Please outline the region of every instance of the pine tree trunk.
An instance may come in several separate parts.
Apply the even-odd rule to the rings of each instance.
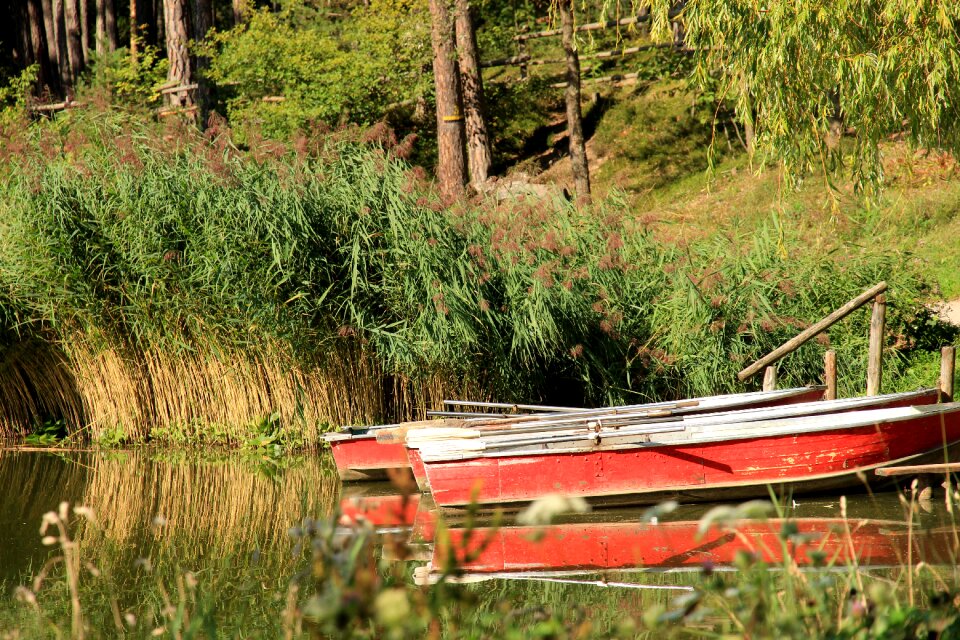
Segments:
[[[479,58],[469,0],[456,0],[456,22],[457,54],[459,65],[464,111],[469,172],[471,185],[479,191],[487,180],[492,162],[492,157],[488,133],[485,120],[485,110],[483,84]]]
[[[241,24],[243,22],[245,15],[245,0],[232,0],[233,18],[233,22],[234,26]]]
[[[132,65],[136,66],[138,61],[139,47],[138,40],[139,36],[139,25],[137,11],[137,0],[130,0],[129,5],[129,20],[130,42],[129,47]]]
[[[91,23],[95,21],[96,13],[89,12],[89,4],[90,0],[79,0],[80,31],[82,55],[81,67],[86,66],[90,59],[90,45]]]
[[[44,27],[44,19],[40,0],[27,0],[27,10],[29,19],[30,47],[32,57],[39,65],[37,80],[38,93],[49,92],[51,88],[50,83],[51,78]]]
[[[72,76],[68,50],[67,30],[64,11],[64,0],[53,0],[53,5],[54,23],[57,42],[59,71],[60,73],[61,84],[65,97],[72,97],[73,76]]]
[[[192,78],[190,60],[188,50],[188,17],[186,9],[186,0],[164,0],[164,24],[166,35],[167,55],[169,64],[168,83],[174,86],[180,86],[190,84]],[[188,107],[194,104],[192,92],[167,93],[171,107]]]
[[[211,0],[194,0],[193,9],[193,36],[197,43],[205,39],[209,30],[213,27],[214,19],[213,9]],[[209,64],[209,58],[202,56],[196,56],[194,62],[195,76],[194,80],[198,85],[196,96],[198,106],[200,110],[200,123],[206,122],[207,110],[209,102],[209,87],[204,76],[205,71]]]
[[[107,51],[106,22],[106,15],[105,0],[95,0],[95,9],[96,13],[95,26],[95,46],[97,57],[101,56]]]
[[[84,59],[82,43],[82,32],[80,6],[79,0],[64,0],[64,7],[67,47],[71,76],[73,83],[79,77],[84,65]]]
[[[59,94],[62,90],[60,62],[55,16],[52,0],[41,0],[41,6],[43,18],[45,43],[49,70],[50,70],[49,81],[52,90]]]
[[[464,147],[464,121],[461,107],[458,66],[455,56],[455,31],[453,17],[449,11],[448,0],[430,0],[430,10],[432,22],[431,32],[437,116],[438,158],[437,174],[440,190],[447,198],[456,198],[463,193],[467,175]]]
[[[589,170],[584,141],[580,103],[580,65],[574,37],[574,24],[572,8],[572,0],[559,0],[558,7],[561,16],[562,42],[566,57],[566,81],[565,98],[571,167],[578,204],[587,206],[591,200]]]
[[[111,52],[115,51],[119,46],[115,0],[102,0],[105,6],[104,11],[107,49]]]
[[[153,0],[153,4],[156,29],[156,36],[155,45],[160,46],[162,42],[165,46],[166,40],[165,15],[165,0]]]

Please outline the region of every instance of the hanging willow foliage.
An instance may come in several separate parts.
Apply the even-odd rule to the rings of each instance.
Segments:
[[[955,81],[960,75],[960,4],[938,0],[841,0],[830,2],[803,2],[768,0],[688,0],[682,14],[688,44],[696,51],[695,81],[702,87],[715,86],[719,75],[721,97],[734,103],[740,120],[754,126],[756,150],[773,154],[793,180],[817,170],[830,176],[849,171],[858,189],[875,188],[883,182],[879,143],[892,134],[902,134],[914,147],[960,151],[960,85]],[[670,37],[667,15],[672,0],[640,0],[640,6],[653,6],[655,33],[662,38]],[[850,138],[851,144],[841,144],[841,137]]]

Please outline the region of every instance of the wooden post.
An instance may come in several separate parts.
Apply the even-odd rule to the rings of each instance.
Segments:
[[[886,282],[881,282],[850,301],[843,306],[799,334],[770,353],[761,358],[738,373],[738,379],[744,381],[765,367],[797,349],[807,341],[825,330],[867,302],[886,290],[887,286]]]
[[[763,391],[774,391],[776,388],[776,380],[777,374],[776,365],[769,365],[765,370],[763,384]]]
[[[883,350],[886,306],[885,295],[881,294],[875,298],[870,326],[867,386],[867,396],[880,395],[882,380],[882,354]]]
[[[582,206],[591,204],[591,192],[588,161],[585,147],[580,100],[581,81],[580,76],[580,66],[574,32],[573,0],[559,0],[557,6],[562,26],[562,44],[566,59],[566,83],[565,96],[569,153],[577,205]]]
[[[458,65],[456,57],[455,22],[447,0],[430,0],[429,4],[432,24],[431,37],[433,52],[433,66],[436,103],[438,159],[436,169],[440,190],[445,198],[452,200],[462,195],[467,181],[467,161],[465,153],[465,131],[462,107]]]
[[[941,359],[940,378],[939,385],[941,402],[952,402],[953,398],[953,390],[955,359],[955,346],[946,346],[941,349]]]
[[[833,349],[825,352],[824,371],[824,383],[826,386],[824,397],[825,400],[833,400],[837,399],[837,381],[836,358],[836,353]]]

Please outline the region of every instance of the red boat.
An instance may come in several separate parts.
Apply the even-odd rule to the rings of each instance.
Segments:
[[[632,521],[567,523],[543,527],[451,528],[442,542],[435,545],[428,571],[434,580],[453,558],[460,576],[476,579],[534,577],[548,578],[609,571],[663,571],[721,569],[732,566],[738,553],[747,552],[769,564],[782,564],[786,558],[801,567],[812,565],[817,557],[824,566],[844,566],[897,567],[922,561],[932,565],[955,563],[956,537],[952,527],[929,530],[911,529],[902,521],[810,517],[739,522],[701,532],[699,520],[650,523]],[[791,532],[787,545],[783,544],[783,531],[788,527]]]
[[[435,502],[442,507],[523,503],[552,493],[611,503],[648,503],[670,498],[698,501],[764,496],[768,485],[791,485],[797,493],[862,486],[861,474],[882,466],[926,459],[943,460],[949,447],[960,440],[960,402],[940,405],[900,407],[751,422],[694,420],[652,430],[648,424],[609,433],[579,434],[558,437],[548,434],[524,441],[468,439],[424,443],[420,451]]]
[[[387,425],[368,427],[344,427],[339,432],[326,434],[325,439],[330,446],[341,479],[346,481],[383,479],[387,477],[387,469],[405,469],[411,466],[402,438],[394,442],[377,439],[378,435],[397,428],[408,429],[452,424],[470,426],[497,420],[502,417],[491,413],[488,418],[477,418],[465,420],[425,421],[400,425]],[[804,387],[793,389],[717,396],[674,402],[663,402],[588,410],[565,409],[564,416],[576,416],[613,411],[653,412],[658,411],[669,411],[673,414],[690,414],[741,408],[753,408],[775,406],[789,403],[808,402],[822,399],[824,387]],[[420,479],[426,479],[421,472]]]

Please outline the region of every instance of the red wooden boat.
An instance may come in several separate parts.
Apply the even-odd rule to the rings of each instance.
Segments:
[[[960,441],[960,402],[940,405],[902,407],[748,422],[678,424],[670,430],[643,427],[604,434],[586,434],[526,441],[449,440],[422,446],[420,452],[435,502],[442,507],[520,503],[555,493],[611,503],[650,503],[673,497],[691,500],[735,499],[767,494],[767,485],[791,485],[796,492],[823,491],[862,485],[861,473],[886,465],[928,459],[943,461],[949,447]]]
[[[875,567],[902,567],[909,559],[914,563],[922,561],[932,565],[954,564],[957,556],[956,532],[950,527],[928,530],[916,528],[912,532],[903,521],[830,518],[795,518],[737,522],[730,526],[714,527],[701,534],[699,520],[645,523],[635,521],[566,523],[544,527],[450,528],[447,536],[436,544],[429,564],[434,580],[453,557],[459,572],[475,579],[540,576],[545,577],[633,570],[649,571],[718,570],[731,567],[739,553],[746,552],[769,564],[782,564],[786,557],[800,567],[809,566],[816,560],[826,566],[855,565]],[[794,532],[785,547],[781,538],[785,525]]]
[[[814,403],[823,399],[823,387],[813,386],[767,392],[757,392],[717,396],[673,403],[657,403],[627,407],[591,410],[582,413],[600,414],[606,411],[616,410],[647,411],[660,409],[669,414],[660,418],[666,420],[674,420],[679,417],[707,415],[717,412],[722,412],[780,407],[789,405]],[[408,446],[407,453],[409,463],[419,489],[424,492],[430,490],[424,466],[417,446]],[[575,420],[577,414],[567,414],[555,418],[558,422]],[[559,431],[566,428],[561,424],[546,428]]]
[[[427,421],[402,425],[387,425],[367,427],[344,427],[340,431],[324,435],[330,447],[341,479],[346,481],[383,479],[387,477],[387,469],[405,469],[412,466],[402,440],[393,442],[378,440],[377,435],[398,427],[409,429],[413,426],[427,426],[443,424],[460,424],[467,426],[482,423],[484,419],[439,422]],[[674,402],[663,402],[588,410],[566,409],[565,415],[571,416],[615,410],[650,411],[668,410],[674,413],[689,414],[740,408],[776,406],[788,403],[809,402],[822,399],[823,387],[804,387],[793,389],[717,396]],[[504,417],[491,414],[486,421]],[[426,479],[421,473],[420,480]]]

